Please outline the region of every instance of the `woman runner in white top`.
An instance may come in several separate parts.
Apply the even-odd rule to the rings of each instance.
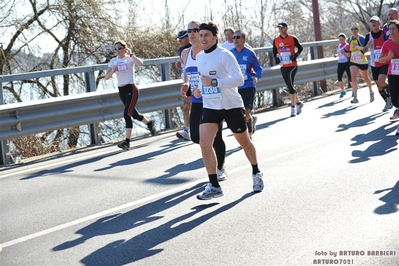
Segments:
[[[135,107],[138,99],[139,93],[138,89],[134,81],[134,65],[142,66],[143,61],[134,55],[132,54],[125,41],[119,40],[114,43],[114,49],[118,56],[110,60],[105,77],[106,81],[112,77],[115,72],[118,84],[119,96],[125,107],[123,113],[126,125],[126,134],[125,132],[126,139],[117,145],[120,148],[124,150],[129,150],[133,124],[131,119],[133,118],[146,124],[152,135],[156,133],[154,122],[153,120],[150,121],[137,111]]]

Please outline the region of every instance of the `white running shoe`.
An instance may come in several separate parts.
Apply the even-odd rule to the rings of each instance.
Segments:
[[[213,198],[222,197],[223,195],[223,193],[221,187],[215,188],[217,187],[213,187],[211,183],[208,183],[206,187],[205,186],[205,191],[201,194],[197,195],[197,199],[202,200],[209,200]]]
[[[295,117],[296,116],[295,107],[292,107],[291,105],[291,117]]]
[[[263,174],[262,172],[258,172],[258,173],[254,175],[254,174],[252,175],[253,181],[253,191],[256,192],[261,192],[263,190],[264,186],[263,179],[262,180]]]
[[[375,99],[373,90],[371,93],[370,91],[370,102],[373,102]]]
[[[218,169],[217,171],[217,175],[218,181],[224,181],[227,177],[227,169],[225,165],[224,164],[221,170]]]
[[[296,105],[296,114],[298,115],[302,113],[302,109],[304,105],[301,101],[300,103]]]
[[[189,132],[184,129],[178,132],[176,132],[176,137],[180,138],[178,139],[183,139],[189,141],[191,140]]]

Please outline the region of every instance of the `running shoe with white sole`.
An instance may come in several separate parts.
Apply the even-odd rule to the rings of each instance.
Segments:
[[[253,191],[256,192],[261,192],[263,190],[264,186],[263,179],[262,180],[263,174],[262,172],[258,172],[258,173],[254,175],[254,174],[252,175],[253,181]]]
[[[224,181],[227,177],[227,169],[225,165],[223,165],[222,169],[218,170],[220,169],[217,170],[217,175],[218,181]]]
[[[391,118],[390,116],[390,121],[395,121],[399,120],[399,109],[396,109],[394,112],[393,116]]]
[[[191,140],[189,132],[184,129],[178,132],[176,132],[176,137],[180,138],[178,139],[183,139],[187,141]]]
[[[385,102],[385,105],[382,111],[385,112],[394,107],[393,106],[390,96]]]
[[[223,195],[223,193],[221,187],[213,187],[211,183],[208,183],[205,188],[205,191],[201,194],[197,195],[197,199],[202,200],[209,200],[213,198],[222,197]]]
[[[344,90],[342,90],[340,94],[339,98],[343,98],[346,94],[346,91]]]
[[[304,106],[304,105],[301,101],[300,103],[296,105],[296,114],[298,115],[302,113],[302,109]]]
[[[375,99],[373,90],[371,93],[370,91],[370,102],[373,102]]]
[[[291,117],[295,117],[296,115],[295,111],[295,107],[292,107],[291,105]]]

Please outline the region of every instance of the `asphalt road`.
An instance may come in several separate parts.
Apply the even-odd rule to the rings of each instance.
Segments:
[[[289,107],[258,113],[258,129],[254,137],[260,167],[264,174],[265,189],[262,193],[252,194],[251,168],[243,152],[228,129],[223,131],[228,150],[226,160],[229,178],[221,183],[224,193],[223,197],[207,201],[198,201],[195,196],[203,191],[207,178],[198,144],[176,139],[174,131],[136,140],[132,144],[133,148],[127,152],[120,151],[112,144],[65,153],[50,158],[1,169],[0,174],[0,265],[279,265],[373,265],[399,266],[399,193],[398,148],[399,136],[395,135],[398,124],[388,121],[393,112],[382,113],[383,101],[377,94],[374,103],[368,103],[368,91],[362,88],[359,92],[360,104],[352,105],[348,96],[341,100],[335,94],[307,100],[302,115],[289,119]]]

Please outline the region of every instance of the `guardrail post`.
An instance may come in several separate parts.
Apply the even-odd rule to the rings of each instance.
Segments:
[[[279,96],[279,88],[276,88],[272,90],[272,102],[273,106],[278,106],[283,104],[283,103]],[[268,54],[270,62],[270,66],[274,66],[274,57],[272,53],[273,52],[268,52]]]
[[[0,143],[0,165],[2,165],[4,166],[14,162],[13,158],[11,156],[9,153],[9,145],[7,144],[7,140],[1,140]],[[3,88],[1,80],[0,81],[0,105],[3,105],[4,103]]]
[[[160,65],[161,71],[161,80],[164,81],[171,80],[171,72],[169,64],[165,63],[164,63]],[[171,128],[172,122],[171,111],[167,109],[168,110],[164,110],[164,117],[165,129]]]
[[[0,80],[0,105],[3,105],[4,103],[3,88],[2,84],[2,80]],[[0,78],[1,79],[2,79],[1,75]]]
[[[89,132],[91,145],[96,145],[101,144],[101,133],[99,130],[99,125],[98,123],[94,123],[89,125]],[[94,71],[89,71],[91,72],[84,72],[86,92],[91,92],[96,91],[96,84],[95,80]]]
[[[318,82],[316,81],[314,81],[313,84],[313,96],[318,96],[319,94],[318,86]],[[310,47],[310,50],[311,60],[318,59],[317,56],[316,52],[315,51],[315,47]]]

